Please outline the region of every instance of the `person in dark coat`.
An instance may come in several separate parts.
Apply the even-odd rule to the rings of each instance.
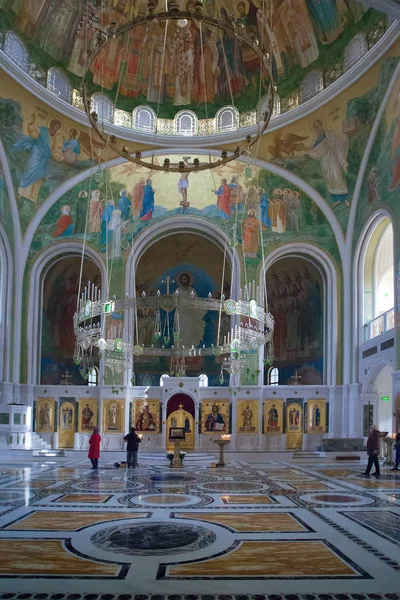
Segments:
[[[137,457],[139,445],[141,441],[141,437],[136,433],[136,428],[132,427],[129,434],[128,434],[123,438],[127,443],[127,468],[137,468]]]
[[[368,461],[367,468],[363,475],[369,477],[373,464],[375,467],[375,471],[373,474],[376,478],[380,478],[380,469],[378,457],[380,448],[380,437],[382,437],[376,425],[373,425],[370,432],[367,442],[367,449]]]
[[[394,445],[394,448],[396,452],[395,457],[395,465],[393,469],[391,470],[396,471],[400,470],[399,469],[400,461],[400,433],[397,433],[396,437],[396,441]]]
[[[88,457],[92,463],[92,469],[98,469],[98,460],[100,456],[100,447],[101,437],[98,428],[94,428],[91,436],[89,440],[89,448]]]

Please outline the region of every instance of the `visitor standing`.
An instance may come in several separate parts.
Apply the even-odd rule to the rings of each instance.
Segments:
[[[101,437],[98,428],[94,428],[91,436],[89,440],[89,448],[88,457],[92,463],[92,469],[98,469],[98,460],[100,456],[100,447]]]
[[[380,438],[381,436],[378,430],[376,425],[373,425],[370,432],[367,442],[367,449],[368,461],[367,468],[363,475],[369,477],[373,464],[375,467],[375,471],[373,474],[376,478],[380,478],[380,469],[378,456],[380,447]]]
[[[393,469],[391,470],[395,471],[399,470],[400,460],[400,433],[397,433],[396,437],[396,441],[394,446],[395,452],[396,450],[395,459],[395,465]]]
[[[141,439],[137,433],[135,427],[131,427],[130,433],[125,436],[124,439],[127,443],[127,468],[137,468],[137,457],[139,445]]]

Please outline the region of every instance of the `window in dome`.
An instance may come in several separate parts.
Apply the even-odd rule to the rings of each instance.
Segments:
[[[280,98],[276,92],[274,95],[274,100],[272,113],[271,117],[275,117],[280,115],[281,113],[281,105]]]
[[[160,378],[160,387],[164,387],[164,380],[167,378],[169,378],[169,374],[163,374]]]
[[[59,69],[55,68],[50,68],[47,74],[47,88],[52,92],[60,97],[67,102],[71,104],[72,98],[72,87],[67,76],[62,73]]]
[[[269,371],[268,385],[275,386],[279,385],[279,369],[275,367],[272,367]]]
[[[95,93],[91,98],[91,111],[95,111],[99,122],[112,122],[114,113],[114,106],[111,100],[106,96],[100,93]]]
[[[26,49],[23,43],[15,33],[11,32],[7,32],[5,38],[3,48],[4,53],[20,68],[25,71],[29,70],[28,69],[28,54]]]
[[[216,131],[219,132],[235,130],[238,128],[239,114],[236,108],[232,107],[225,107],[216,112]]]
[[[208,387],[208,376],[205,374],[203,373],[199,375],[199,387]]]
[[[88,375],[88,386],[94,386],[98,385],[98,375],[99,373],[97,368],[95,367],[93,367],[89,370]]]
[[[156,129],[156,115],[154,111],[150,107],[144,106],[138,106],[133,110],[132,117],[132,127],[137,130],[154,133]]]
[[[198,123],[196,115],[190,111],[180,111],[175,117],[175,122],[174,120],[176,134],[188,136],[197,134]]]
[[[365,54],[368,50],[367,40],[364,33],[360,33],[355,36],[345,48],[344,57],[344,70],[347,71],[359,61]]]
[[[323,75],[322,71],[312,71],[306,76],[301,85],[300,90],[300,102],[303,103],[309,100],[315,96],[323,90]]]

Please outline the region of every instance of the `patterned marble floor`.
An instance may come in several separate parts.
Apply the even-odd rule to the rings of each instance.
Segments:
[[[65,600],[257,600],[359,600],[400,599],[400,474],[384,470],[380,480],[365,479],[360,474],[365,464],[341,463],[321,459],[321,463],[294,465],[288,462],[269,460],[253,462],[233,459],[223,471],[212,468],[208,462],[189,463],[183,470],[170,470],[162,461],[133,470],[117,469],[103,461],[98,471],[89,470],[86,460],[68,458],[49,463],[15,461],[9,457],[0,458],[0,600]]]

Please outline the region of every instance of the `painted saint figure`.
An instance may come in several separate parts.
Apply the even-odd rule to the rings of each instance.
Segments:
[[[89,404],[86,404],[82,411],[81,417],[82,419],[81,424],[82,430],[89,430],[93,428],[93,423],[91,423],[91,421],[94,415],[94,413],[90,407]]]
[[[106,205],[102,214],[101,227],[100,247],[105,251],[106,246],[111,244],[111,231],[107,228],[110,222],[115,208],[113,200],[109,199],[106,204]]]
[[[113,403],[108,410],[107,419],[108,429],[111,430],[116,430],[117,428],[117,408],[116,404]]]
[[[28,135],[23,137],[14,144],[13,150],[29,150],[30,152],[26,168],[20,180],[18,192],[20,196],[36,202],[45,173],[48,160],[52,158],[61,163],[64,159],[61,148],[59,129],[61,129],[61,122],[57,119],[51,119],[49,127],[36,125],[36,115],[32,113],[32,118],[28,125]]]
[[[75,223],[74,234],[85,234],[86,225],[87,209],[88,209],[87,200],[88,195],[87,191],[83,190],[78,193],[78,200],[76,204],[75,211]]]
[[[145,179],[140,179],[138,183],[134,186],[132,194],[132,203],[131,208],[133,220],[134,219],[138,218],[142,210],[145,183],[146,183]]]
[[[344,202],[346,206],[350,206],[346,176],[348,165],[347,158],[349,149],[348,138],[343,139],[331,131],[325,129],[322,120],[318,119],[313,122],[313,127],[316,134],[312,146],[308,151],[311,157],[320,162],[321,170],[333,203],[332,208]]]
[[[122,225],[121,214],[121,210],[117,209],[114,210],[110,221],[108,225],[108,230],[111,234],[111,244],[109,248],[109,259],[121,258],[121,231]]]
[[[244,409],[243,408],[242,415],[242,424],[241,431],[253,431],[256,429],[255,428],[252,424],[253,413],[248,403]]]
[[[66,205],[61,207],[61,215],[56,224],[55,228],[51,234],[54,237],[68,237],[72,235],[73,231],[73,220],[70,214],[70,206]]]
[[[81,151],[80,144],[77,138],[78,132],[75,128],[71,128],[69,132],[69,139],[64,142],[62,148],[62,153],[64,161],[73,167],[78,159]]]
[[[242,223],[242,234],[243,252],[245,257],[253,258],[257,258],[258,248],[259,250],[259,245],[260,225],[259,221],[256,217],[256,212],[253,208],[247,212],[249,213]]]
[[[154,199],[155,191],[152,186],[152,180],[147,178],[145,185],[143,189],[143,198],[141,211],[139,217],[143,221],[147,220],[151,220],[154,210]]]
[[[212,407],[211,412],[208,416],[205,423],[205,431],[225,431],[225,422],[223,418],[219,413],[220,408],[216,403]]]
[[[269,198],[264,189],[262,188],[258,188],[259,201],[260,213],[260,220],[264,229],[271,229],[271,219],[269,215]]]
[[[118,208],[121,212],[121,220],[126,222],[129,218],[131,205],[127,192],[125,189],[120,192],[120,198],[117,205]]]
[[[268,430],[274,430],[278,428],[279,415],[277,410],[275,404],[273,404],[268,413]]]
[[[51,410],[46,402],[40,407],[39,416],[39,429],[50,429],[51,425]]]
[[[319,407],[317,406],[316,405],[313,409],[312,414],[312,424],[313,428],[320,428],[321,424],[321,412]]]
[[[153,416],[150,412],[149,406],[146,403],[142,405],[141,411],[139,417],[136,422],[136,429],[139,431],[156,431],[157,427],[155,420]]]
[[[222,178],[221,184],[218,190],[213,190],[217,197],[218,216],[226,220],[230,218],[230,198],[231,192],[230,188],[227,184],[227,180]]]
[[[90,203],[89,210],[89,220],[88,229],[89,233],[96,233],[100,232],[102,212],[102,207],[99,190],[92,190]]]

